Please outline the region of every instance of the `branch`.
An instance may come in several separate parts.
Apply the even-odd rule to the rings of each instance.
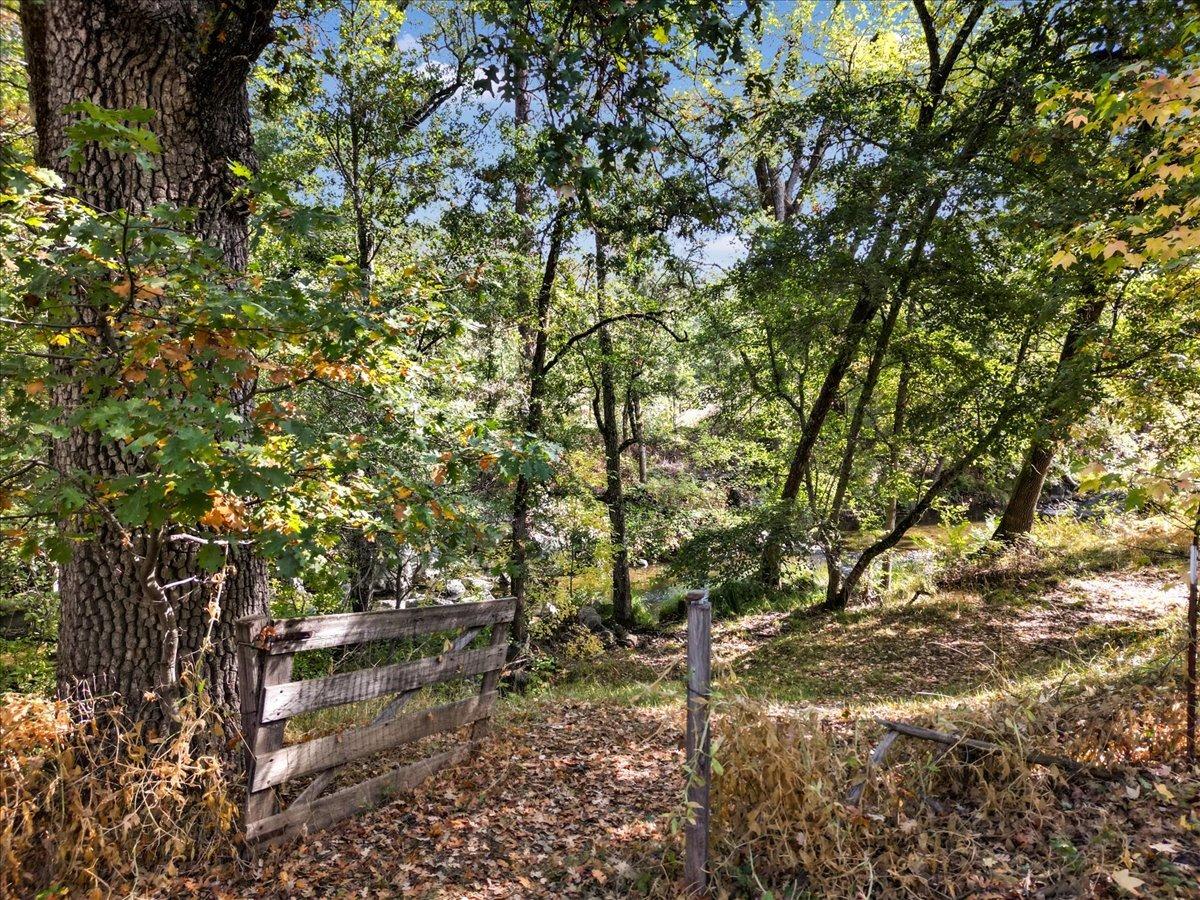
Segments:
[[[688,340],[687,335],[675,332],[663,319],[661,313],[632,312],[608,317],[602,319],[583,331],[569,338],[542,369],[542,375],[547,374],[570,350],[574,345],[588,338],[594,333],[610,324],[620,321],[631,320],[645,320],[657,325],[665,331],[678,342],[683,343]]]

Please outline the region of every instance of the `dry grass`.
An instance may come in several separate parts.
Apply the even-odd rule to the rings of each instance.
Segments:
[[[26,695],[6,694],[0,702],[0,897],[75,895],[105,897],[133,894],[142,878],[173,874],[178,867],[234,854],[237,829],[237,808],[229,794],[221,757],[228,744],[217,717],[200,696],[182,704],[179,729],[171,736],[151,741],[117,709],[71,709],[64,703]]]
[[[1183,716],[1178,691],[1151,684],[1102,687],[1078,684],[1033,696],[1009,696],[984,708],[944,710],[924,722],[932,727],[998,743],[1005,751],[980,758],[907,737],[898,738],[883,766],[868,772],[866,761],[884,731],[878,725],[809,713],[773,713],[767,705],[740,698],[722,703],[714,718],[716,774],[713,793],[712,866],[720,895],[753,895],[841,897],[1079,896],[1106,891],[1113,873],[1128,865],[1132,833],[1102,798],[1138,785],[1131,771],[1128,784],[1069,779],[1058,769],[1027,764],[1024,753],[1035,750],[1099,764],[1119,766],[1180,758]],[[848,801],[852,786],[866,779],[866,788],[858,803]]]

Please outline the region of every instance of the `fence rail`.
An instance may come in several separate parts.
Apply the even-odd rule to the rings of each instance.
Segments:
[[[446,606],[273,620],[262,617],[248,617],[237,622],[240,697],[247,756],[246,836],[251,844],[281,840],[305,828],[316,830],[382,803],[397,792],[410,789],[442,769],[465,758],[486,729],[505,658],[508,626],[515,614],[515,600],[505,599]],[[293,682],[293,656],[300,651],[341,647],[374,641],[406,639],[462,629],[462,633],[443,652],[412,661]],[[444,752],[321,796],[342,766],[375,753],[471,725],[471,738]],[[370,724],[301,743],[283,746],[286,721],[298,714],[395,694]],[[479,695],[399,716],[400,710],[425,686],[480,676]],[[309,775],[316,777],[282,810],[277,789],[290,780]],[[486,646],[470,650],[470,644],[489,626],[492,632]]]

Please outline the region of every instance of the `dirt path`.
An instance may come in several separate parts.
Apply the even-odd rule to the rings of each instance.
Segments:
[[[434,778],[415,794],[301,841],[251,872],[214,872],[208,877],[187,876],[173,884],[171,893],[226,897],[445,897],[478,898],[627,896],[648,849],[666,842],[669,815],[679,799],[682,756],[677,735],[682,725],[662,710],[638,710],[574,703],[558,703],[525,711],[500,727],[474,760]]]

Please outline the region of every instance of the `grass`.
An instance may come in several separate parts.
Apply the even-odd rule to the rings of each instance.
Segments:
[[[745,600],[715,610],[714,651],[719,686],[772,703],[875,707],[987,697],[999,685],[1051,683],[1075,671],[1106,668],[1115,661],[1151,652],[1174,634],[1185,595],[1179,584],[1175,536],[1165,529],[1114,522],[1090,526],[1053,520],[1041,524],[1028,545],[1010,550],[990,550],[946,565],[931,595],[913,598],[911,584],[880,602],[834,614],[815,611],[813,591],[766,597],[735,586]],[[676,702],[683,670],[684,625],[676,621],[661,627],[636,650],[611,650],[564,664],[539,694],[636,706]]]

